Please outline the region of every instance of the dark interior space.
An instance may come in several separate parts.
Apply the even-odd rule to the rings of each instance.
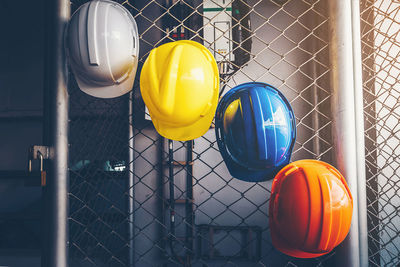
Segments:
[[[42,144],[43,83],[44,71],[44,22],[45,0],[29,1],[25,0],[21,1],[3,0],[0,4],[0,31],[2,36],[0,44],[0,112],[0,151],[0,265],[18,267],[32,266],[33,267],[40,266],[41,232],[41,201],[42,189],[37,181],[38,177],[36,164],[33,165],[34,173],[29,175],[27,171],[28,161],[28,149],[32,144]]]

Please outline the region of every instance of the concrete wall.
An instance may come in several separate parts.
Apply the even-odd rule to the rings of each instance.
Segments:
[[[296,116],[298,136],[292,159],[316,158],[331,162],[333,157],[330,152],[331,142],[330,127],[329,72],[327,67],[329,62],[327,40],[327,21],[323,17],[307,10],[309,6],[300,1],[291,1],[285,8],[286,12],[279,10],[279,6],[269,1],[249,1],[250,5],[254,5],[254,10],[251,15],[251,24],[254,31],[252,51],[253,57],[249,64],[236,74],[228,84],[228,90],[238,84],[251,81],[259,81],[269,83],[282,91],[292,104]],[[268,228],[268,210],[271,181],[256,183],[245,182],[231,177],[216,146],[214,129],[210,129],[204,136],[194,141],[194,177],[195,225],[208,224],[228,226],[259,226],[262,230],[262,262],[268,266],[284,266],[290,259],[272,248]],[[157,137],[153,130],[147,129],[136,134],[135,141],[138,158],[135,162],[136,175],[143,178],[136,180],[135,197],[137,202],[136,223],[138,229],[136,241],[137,260],[144,266],[160,263],[159,245],[155,247],[155,242],[159,241],[159,231],[164,228],[159,222],[159,200],[155,193],[159,184],[158,175],[149,162],[157,161],[157,150],[155,146],[148,148]],[[176,199],[185,197],[185,171],[176,167],[175,184],[175,195]],[[221,253],[237,253],[240,245],[231,235],[217,247]],[[184,205],[176,207],[177,236],[184,235]],[[174,147],[177,151],[174,155],[176,160],[185,161],[185,149],[179,149],[183,144],[174,141]],[[205,263],[209,266],[219,266],[223,263],[216,261],[198,261],[193,266],[200,266]],[[324,14],[324,0],[314,8]],[[168,197],[168,181],[166,176],[163,180],[165,193]],[[250,262],[235,262],[235,266],[249,266]],[[301,17],[297,20],[287,13]],[[165,169],[164,176],[169,175]],[[314,34],[310,33],[314,28]],[[170,220],[165,216],[166,221]],[[302,262],[307,265],[307,261]]]

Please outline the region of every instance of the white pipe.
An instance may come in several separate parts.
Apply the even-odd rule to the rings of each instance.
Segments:
[[[352,222],[349,234],[343,243],[337,249],[337,266],[350,267],[360,267],[359,249],[358,197],[357,170],[357,155],[355,113],[355,99],[353,70],[352,21],[351,1],[328,1],[330,22],[329,20],[329,32],[330,44],[329,48],[331,69],[330,73],[332,92],[331,105],[333,122],[332,129],[335,158],[337,167],[346,179],[350,190],[353,196],[353,213]]]
[[[69,240],[68,227],[68,219],[69,203],[68,199],[69,183],[68,161],[69,155],[68,139],[69,97],[67,87],[68,83],[67,66],[64,51],[64,31],[70,16],[70,4],[69,0],[59,0],[55,1],[47,1],[46,12],[46,23],[47,27],[46,36],[46,51],[44,115],[45,119],[44,128],[44,144],[53,148],[54,154],[50,161],[49,175],[46,186],[44,190],[45,206],[45,215],[44,222],[45,236],[42,252],[41,266],[46,267],[68,267],[68,246]]]
[[[360,265],[361,267],[368,267],[368,234],[367,211],[366,185],[365,152],[365,136],[363,104],[363,91],[362,68],[361,43],[360,18],[360,0],[352,0],[352,22],[353,56],[354,98],[355,113],[356,141],[357,166],[358,208],[359,241]]]

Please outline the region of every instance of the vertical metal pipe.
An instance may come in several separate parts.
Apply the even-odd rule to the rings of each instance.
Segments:
[[[190,267],[191,265],[191,258],[193,254],[193,239],[194,223],[193,200],[193,140],[186,142],[187,147],[186,164],[186,204],[186,236],[185,241],[187,248],[187,262]]]
[[[332,110],[333,126],[332,126],[335,157],[337,167],[346,178],[349,188],[353,196],[353,211],[352,222],[349,234],[343,243],[337,249],[337,256],[338,266],[360,267],[358,204],[358,185],[357,181],[358,175],[357,162],[356,128],[354,79],[353,58],[353,49],[352,18],[351,1],[328,1],[330,22],[329,24],[330,36],[330,62],[331,66]]]
[[[160,231],[161,241],[160,240],[162,251],[162,256],[167,256],[166,247],[166,235],[165,224],[166,226],[165,208],[167,203],[165,198],[164,179],[164,145],[164,141],[165,139],[161,136],[159,134],[158,141],[158,155],[159,165],[158,172],[159,174],[157,188],[157,193],[160,200],[159,203],[159,208],[160,214],[159,212],[160,228],[159,226]]]
[[[176,238],[175,214],[175,196],[174,189],[175,185],[174,176],[174,163],[173,152],[174,154],[173,147],[173,140],[168,139],[168,149],[169,157],[168,161],[169,167],[169,197],[170,219],[170,225],[169,242],[171,254],[172,259],[175,260],[179,261],[182,265],[184,264],[180,258],[176,253],[174,247],[175,242]]]
[[[320,159],[320,140],[319,136],[320,136],[319,132],[320,128],[319,117],[319,96],[317,83],[318,75],[318,65],[314,60],[310,67],[310,75],[313,79],[312,89],[311,93],[311,97],[314,111],[312,113],[312,120],[313,136],[314,134],[313,141],[313,151],[315,154],[315,159]],[[316,57],[317,49],[316,45],[316,41],[311,37],[308,44],[310,47],[314,57]],[[309,23],[312,25],[318,25],[316,16],[309,16]]]
[[[360,262],[360,266],[368,266],[368,231],[367,208],[366,185],[365,146],[365,138],[363,94],[362,66],[361,45],[360,14],[360,0],[352,0],[352,28],[353,50],[353,62],[354,84],[354,96],[356,131],[356,145],[357,163],[358,211],[359,239]]]
[[[379,171],[377,164],[369,164],[366,162],[377,162],[378,152],[376,149],[378,134],[376,126],[377,122],[377,106],[372,102],[376,101],[376,76],[373,70],[377,55],[375,53],[375,36],[376,32],[374,29],[376,24],[375,19],[376,12],[372,8],[376,4],[375,1],[370,2],[364,0],[360,6],[360,19],[362,53],[369,56],[362,58],[362,65],[366,65],[362,70],[363,91],[367,92],[363,96],[364,100],[368,102],[368,108],[364,109],[365,117],[370,118],[364,120],[365,126],[364,134],[369,137],[364,139],[364,143],[366,150],[365,154],[366,160],[365,162],[369,169],[365,168],[365,179],[368,186],[365,188],[369,214],[366,229],[360,229],[360,242],[361,244],[365,231],[368,231],[368,243],[362,244],[364,248],[360,248],[362,256],[367,245],[368,255],[362,257],[364,263],[366,257],[378,266],[381,266],[381,259],[380,224],[379,208],[380,204],[378,200],[379,194],[379,189],[377,176]],[[360,198],[360,228],[363,223],[363,214],[362,210],[363,200]],[[360,187],[363,182],[359,180],[359,187]],[[353,19],[357,16],[354,12]]]
[[[67,70],[64,51],[64,29],[70,17],[70,4],[69,0],[56,0],[47,2],[46,19],[46,24],[47,28],[46,35],[46,45],[45,102],[44,109],[45,119],[44,138],[45,145],[51,146],[53,151],[51,161],[50,159],[49,178],[44,192],[45,206],[45,217],[47,228],[45,240],[44,250],[42,254],[42,266],[47,267],[68,267],[68,261],[68,181],[68,102],[67,79]]]
[[[128,157],[129,161],[128,182],[128,230],[129,250],[128,257],[129,267],[135,267],[135,241],[134,243],[135,235],[135,226],[134,228],[135,223],[134,219],[135,205],[135,192],[134,187],[135,181],[134,172],[135,174],[134,155],[135,144],[134,135],[134,130],[133,126],[134,121],[133,98],[133,92],[129,92],[129,97],[128,106],[129,112],[128,116],[129,116],[128,136],[129,140],[128,144],[129,146]]]
[[[172,252],[174,251],[173,246],[173,240],[175,237],[175,204],[174,183],[174,175],[173,166],[174,162],[173,155],[173,142],[172,140],[168,140],[169,158],[168,162],[169,170],[169,198],[170,218],[170,248]]]
[[[317,80],[317,65],[315,62],[312,66],[311,74],[314,80],[314,82],[312,92],[312,97],[314,108],[315,111],[312,114],[312,123],[314,132],[313,145],[313,150],[317,160],[318,158],[319,161],[321,152],[320,151],[320,145],[319,130],[320,126],[319,121],[319,112],[318,114],[319,108],[318,87],[316,83],[317,83],[316,78]],[[316,42],[312,42],[311,44],[313,53],[315,53],[316,52],[315,43]]]

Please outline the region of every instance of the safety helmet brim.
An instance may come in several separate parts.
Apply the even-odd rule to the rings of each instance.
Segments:
[[[281,165],[274,168],[265,169],[261,170],[251,169],[245,167],[237,163],[229,157],[225,155],[224,160],[227,166],[228,170],[233,177],[244,181],[251,182],[260,182],[270,180],[272,180],[275,176],[283,167],[289,163],[290,159],[291,158],[287,158]],[[220,150],[221,153],[226,153],[228,152]]]
[[[288,248],[287,243],[289,242],[287,242],[280,237],[280,236],[276,234],[277,230],[274,224],[271,221],[270,226],[270,230],[272,242],[273,243],[275,248],[279,250],[281,252],[287,255],[298,258],[314,258],[322,256],[328,254],[330,251],[325,252],[321,253],[312,253],[293,248]]]
[[[202,117],[194,123],[189,125],[177,127],[176,125],[172,125],[156,119],[153,119],[153,123],[158,133],[162,136],[166,138],[171,139],[178,141],[186,141],[195,139],[200,137],[206,133],[210,128],[210,126],[214,117],[214,112],[209,112],[203,117]],[[212,109],[216,110],[215,109],[217,105],[217,101],[213,101],[216,102],[212,105]],[[152,114],[149,115],[153,118]]]
[[[134,71],[131,75],[122,82],[117,84],[107,85],[102,85],[94,86],[93,83],[90,83],[75,73],[75,79],[80,89],[87,94],[95,97],[104,98],[113,98],[121,96],[131,91],[132,90],[136,74]]]

